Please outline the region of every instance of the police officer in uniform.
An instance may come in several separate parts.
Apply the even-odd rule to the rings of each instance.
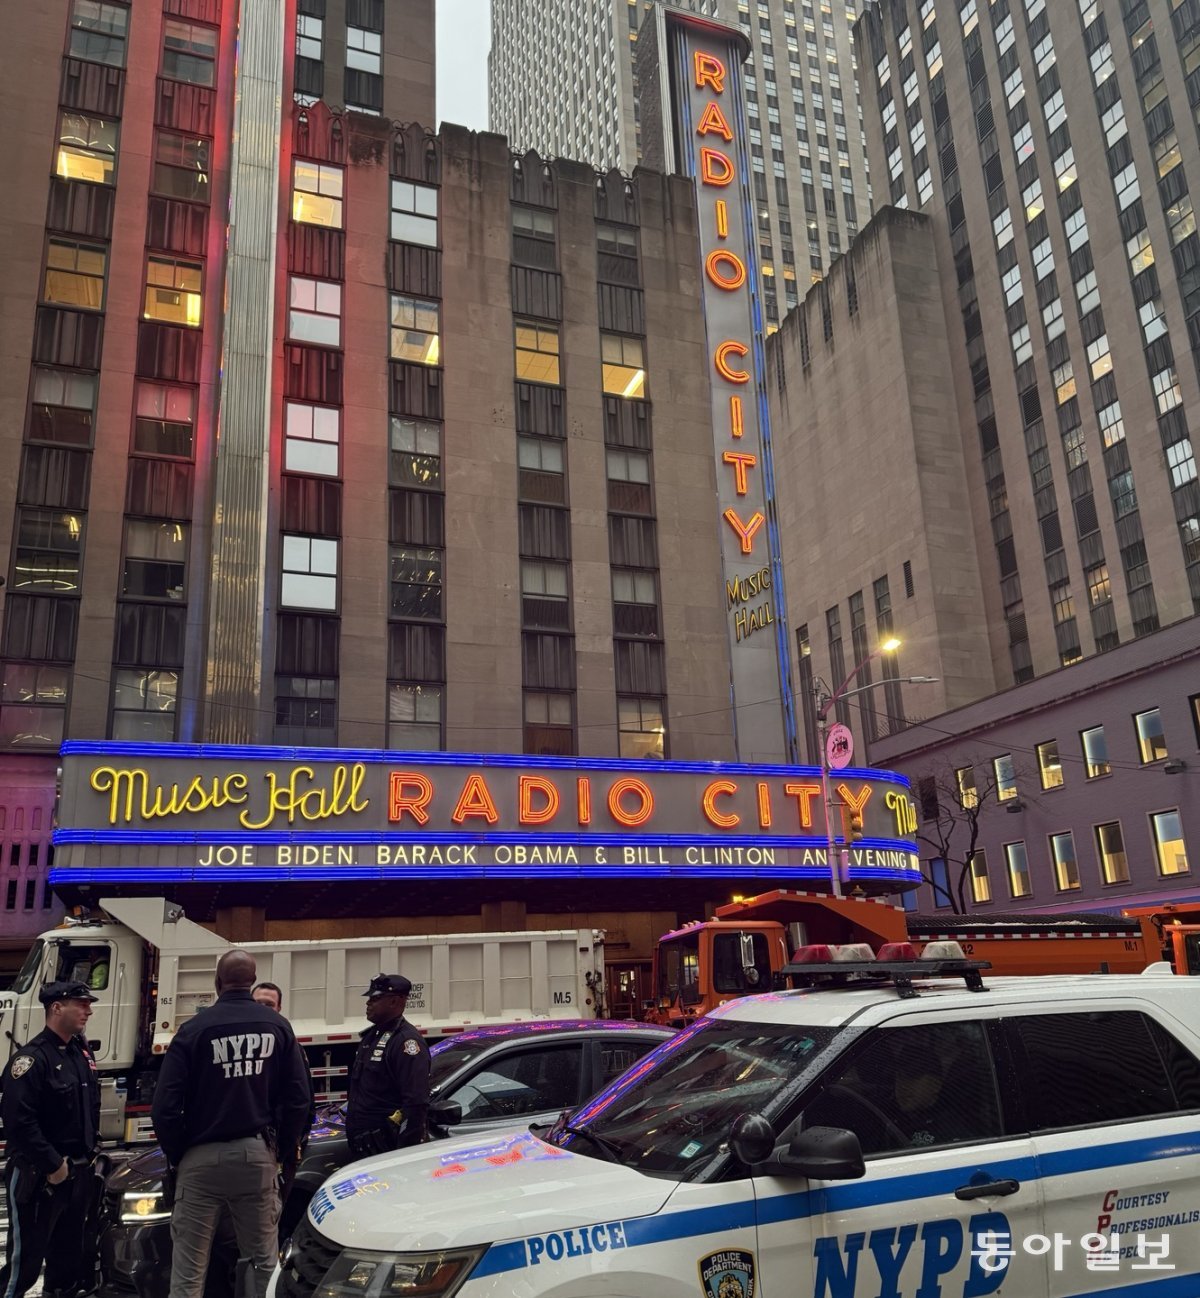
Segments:
[[[366,992],[366,1015],[373,1025],[363,1032],[350,1077],[346,1119],[346,1131],[351,1157],[357,1159],[416,1144],[426,1138],[430,1077],[430,1054],[422,1035],[403,1018],[412,984],[405,976],[381,974],[372,979]]]
[[[216,973],[217,1002],[183,1024],[167,1049],[151,1109],[157,1136],[175,1174],[175,1206],[171,1226],[173,1247],[170,1298],[201,1298],[213,1236],[224,1211],[230,1212],[241,1256],[249,1258],[254,1291],[262,1298],[278,1256],[277,1226],[280,1210],[277,1163],[297,1148],[307,1127],[311,1079],[289,1023],[277,1012],[252,1000],[256,969],[252,954],[234,949],[221,956]]]
[[[83,1033],[96,998],[82,981],[47,983],[38,994],[46,1013],[46,1028],[13,1056],[4,1072],[1,1111],[8,1150],[4,1176],[9,1221],[4,1269],[0,1272],[0,1294],[5,1298],[21,1298],[35,1282],[45,1260],[44,1292],[66,1298],[93,1287],[93,1276],[85,1274],[85,1232],[93,1187],[90,1163],[97,1146],[100,1109],[100,1094],[95,1062]]]

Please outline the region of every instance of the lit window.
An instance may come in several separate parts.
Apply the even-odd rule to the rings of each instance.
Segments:
[[[381,71],[381,55],[382,37],[379,33],[352,26],[347,26],[346,66],[356,70],[379,75]]]
[[[282,607],[334,611],[337,606],[337,584],[338,540],[284,534],[282,541],[282,579],[281,602]]]
[[[1054,162],[1054,168],[1059,190],[1064,191],[1077,180],[1077,169],[1072,149],[1068,147]]]
[[[1192,444],[1189,437],[1185,437],[1165,449],[1165,456],[1173,487],[1178,488],[1196,480],[1197,473]]]
[[[443,553],[441,549],[392,547],[390,558],[390,616],[407,619],[438,620],[442,617]]]
[[[1013,899],[1028,897],[1032,894],[1025,843],[1021,841],[1004,845],[1010,894]]]
[[[1048,741],[1037,745],[1037,753],[1042,790],[1048,790],[1060,787],[1064,784],[1064,779],[1062,765],[1058,750],[1057,741]]]
[[[323,19],[301,14],[297,16],[296,55],[317,61],[322,61]]]
[[[618,706],[620,753],[621,758],[645,758],[662,759],[665,755],[665,727],[663,713],[663,702],[661,698],[619,697]]]
[[[79,515],[43,509],[19,509],[17,519],[15,556],[13,562],[13,588],[39,594],[78,594],[79,586],[83,520]]]
[[[1164,414],[1180,405],[1182,400],[1181,390],[1176,373],[1173,368],[1169,367],[1157,373],[1152,378],[1152,385],[1159,415]]]
[[[1003,755],[994,759],[993,764],[997,799],[1002,802],[1017,798],[1018,792],[1016,781],[1014,763],[1011,755]]]
[[[1180,814],[1176,808],[1169,811],[1151,814],[1150,821],[1155,847],[1157,867],[1161,875],[1168,876],[1186,873],[1189,869]]]
[[[440,363],[439,320],[439,307],[436,302],[395,295],[391,295],[391,331],[390,354],[395,359],[433,366]]]
[[[1009,243],[1013,237],[1011,212],[1007,208],[993,219],[993,228],[997,249],[1001,249]]]
[[[297,222],[341,229],[343,225],[343,199],[344,173],[342,168],[305,160],[295,160],[293,164],[293,187],[292,218]]]
[[[133,447],[135,452],[159,456],[190,458],[193,450],[196,390],[191,388],[151,383],[139,380],[136,384]]]
[[[111,737],[116,740],[152,742],[169,742],[175,738],[175,719],[179,672],[164,670],[139,670],[116,668],[113,674],[113,711]]]
[[[1093,609],[1111,601],[1111,590],[1108,569],[1104,562],[1085,569],[1084,575],[1089,597],[1089,606]]]
[[[209,168],[211,143],[206,139],[158,132],[156,137],[152,187],[154,192],[185,200],[208,203],[210,194]]]
[[[552,326],[528,322],[517,322],[515,326],[515,369],[517,380],[557,385],[561,382],[559,349],[560,343],[558,329]]]
[[[113,184],[115,177],[120,125],[101,118],[63,111],[59,124],[59,141],[56,153],[55,171],[59,177],[98,184]]]
[[[214,85],[217,33],[215,29],[175,20],[169,19],[164,22],[163,76],[172,80],[210,87]]]
[[[337,477],[339,465],[339,445],[340,413],[337,408],[318,406],[288,400],[285,404],[285,434],[284,469],[290,472]]]
[[[630,398],[644,398],[647,394],[643,341],[639,338],[601,332],[602,373],[603,391],[607,394]]]
[[[5,662],[0,673],[0,748],[58,748],[63,738],[69,676],[68,669],[36,664]]]
[[[147,282],[144,301],[144,318],[191,327],[200,327],[202,308],[201,284],[202,280],[202,266],[197,263],[162,257],[150,256],[147,265]]]
[[[1050,595],[1054,620],[1055,624],[1060,626],[1067,622],[1075,616],[1074,604],[1068,581],[1063,581],[1050,587]]]
[[[1112,360],[1107,335],[1103,334],[1087,346],[1087,355],[1092,381],[1096,380],[1112,370]]]
[[[99,311],[103,308],[107,257],[107,248],[59,238],[51,238],[48,243],[42,298],[46,302],[55,303],[80,309]]]
[[[30,440],[80,446],[90,446],[96,398],[97,375],[34,366],[32,379],[30,427],[27,435]]]
[[[1054,869],[1056,888],[1060,891],[1072,891],[1080,888],[1077,860],[1073,835],[1070,831],[1050,835],[1049,842]]]
[[[123,5],[100,3],[95,0],[73,0],[68,57],[119,67],[125,66],[125,46],[129,14],[129,9]]]
[[[968,767],[956,769],[956,778],[959,794],[959,802],[963,809],[970,809],[978,806],[979,798],[973,765]]]
[[[442,723],[443,687],[439,685],[419,684],[390,684],[388,688],[388,746],[393,749],[419,751],[439,751],[443,746]]]
[[[1129,880],[1128,866],[1120,821],[1096,825],[1094,829],[1097,853],[1101,871],[1102,882],[1106,884],[1125,883]]]
[[[1134,722],[1142,765],[1166,759],[1168,755],[1160,709],[1154,708],[1134,715]]]
[[[435,188],[410,182],[393,180],[391,187],[391,221],[390,236],[393,240],[435,248],[438,243],[438,192]]]
[[[1054,369],[1053,378],[1056,394],[1056,404],[1061,405],[1076,394],[1076,387],[1072,363],[1068,360],[1061,366]]]
[[[341,284],[334,282],[309,279],[293,276],[289,283],[288,337],[292,340],[336,347],[341,344]]]
[[[1125,438],[1122,414],[1119,401],[1115,401],[1098,411],[1098,421],[1102,434],[1104,445],[1106,449]]]
[[[426,487],[436,487],[441,481],[440,429],[438,424],[390,416],[390,481],[395,485]]]
[[[1112,773],[1103,726],[1098,726],[1081,732],[1081,741],[1085,765],[1085,774],[1087,779],[1101,778]]]
[[[985,850],[980,849],[972,853],[969,862],[969,872],[973,900],[977,903],[986,903],[991,901],[990,881],[988,875],[986,856]]]
[[[1033,182],[1023,192],[1022,200],[1025,208],[1025,213],[1027,222],[1033,221],[1044,209],[1044,201],[1040,179],[1035,178]]]

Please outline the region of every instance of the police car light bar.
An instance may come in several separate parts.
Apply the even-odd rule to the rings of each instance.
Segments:
[[[915,979],[962,977],[968,990],[979,992],[985,990],[980,971],[991,968],[991,962],[964,959],[960,946],[956,955],[929,951],[921,958],[876,959],[869,949],[858,946],[841,948],[819,945],[798,949],[780,973],[792,979],[793,987],[837,988],[892,983],[901,999],[913,998],[919,994],[914,984]],[[859,958],[838,958],[842,950]],[[890,944],[896,951],[910,944]],[[943,947],[958,947],[956,943],[938,943]],[[860,958],[865,949],[871,958]]]

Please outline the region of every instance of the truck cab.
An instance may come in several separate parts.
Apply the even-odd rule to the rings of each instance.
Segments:
[[[656,948],[654,968],[655,999],[646,1005],[646,1021],[679,1028],[729,999],[771,989],[776,975],[787,961],[784,932],[778,923],[752,922],[736,925],[716,922],[698,922],[664,935]]]

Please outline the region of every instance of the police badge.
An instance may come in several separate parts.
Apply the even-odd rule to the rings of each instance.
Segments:
[[[704,1298],[753,1298],[756,1292],[755,1277],[755,1263],[753,1254],[745,1250],[736,1249],[715,1252],[700,1259],[698,1266]]]
[[[25,1055],[19,1055],[13,1062],[11,1067],[10,1076],[14,1079],[18,1079],[24,1075],[32,1066],[34,1061],[32,1057]]]

